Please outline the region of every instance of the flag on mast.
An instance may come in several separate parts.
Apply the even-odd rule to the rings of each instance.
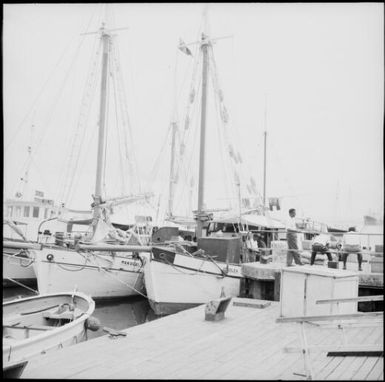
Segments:
[[[36,190],[35,191],[35,197],[39,197],[42,198],[44,197],[44,193],[42,191]]]
[[[274,206],[276,210],[280,210],[280,199],[276,197],[272,197],[270,198],[269,199],[269,208],[272,212],[274,210]]]
[[[193,56],[192,55],[192,54],[190,50],[186,45],[182,39],[180,39],[178,49],[180,50],[187,55]]]

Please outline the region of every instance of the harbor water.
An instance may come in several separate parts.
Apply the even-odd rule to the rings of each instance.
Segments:
[[[153,311],[150,306],[147,299],[141,296],[131,296],[131,297],[107,300],[95,300],[95,310],[92,316],[98,319],[102,327],[106,327],[117,330],[120,330],[135,326],[158,318]],[[8,301],[17,298],[29,297],[37,294],[32,291],[20,286],[3,288],[3,301]],[[87,337],[91,339],[109,334],[100,329],[95,332],[88,330]]]

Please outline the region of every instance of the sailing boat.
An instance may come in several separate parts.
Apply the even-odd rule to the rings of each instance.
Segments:
[[[198,208],[195,212],[196,228],[196,242],[175,242],[168,245],[159,245],[153,244],[150,256],[145,259],[144,273],[147,295],[150,305],[157,315],[171,314],[204,303],[214,298],[218,298],[222,295],[231,296],[238,296],[240,291],[240,283],[242,278],[241,267],[242,238],[238,235],[217,237],[213,236],[206,237],[207,229],[207,223],[213,218],[213,211],[206,209],[204,201],[205,151],[206,117],[208,74],[209,61],[212,57],[212,41],[206,33],[202,33],[199,45],[202,56],[202,85],[200,131],[199,164]],[[189,51],[185,43],[182,47],[184,52]]]
[[[114,227],[111,221],[110,212],[112,207],[126,203],[131,203],[148,198],[150,194],[133,195],[106,200],[102,194],[103,177],[105,166],[105,132],[108,110],[107,93],[109,77],[110,53],[113,48],[112,29],[107,29],[103,23],[98,32],[102,46],[101,63],[101,81],[96,178],[95,192],[93,198],[91,218],[76,219],[72,218],[67,220],[67,231],[56,235],[57,240],[55,244],[48,245],[44,244],[41,251],[36,252],[34,265],[36,273],[39,293],[51,293],[72,290],[76,289],[94,298],[109,298],[144,294],[144,289],[142,252],[145,247],[143,237],[131,229],[126,230]],[[75,225],[88,228],[80,234],[72,230]]]
[[[26,223],[21,224],[21,223],[10,220],[3,220],[3,227],[9,227],[15,234],[19,235],[19,239],[13,238],[3,238],[3,287],[11,287],[16,285],[32,285],[36,283],[36,276],[32,264],[33,264],[33,260],[31,252],[35,249],[40,249],[40,245],[32,242],[28,242],[19,225],[26,225]]]
[[[3,237],[3,286],[15,286],[15,284],[30,285],[36,284],[36,276],[33,267],[33,260],[32,251],[41,248],[37,243],[39,236],[43,236],[46,240],[51,234],[48,229],[43,235],[40,229],[42,219],[47,221],[58,216],[61,212],[61,208],[55,204],[53,200],[45,197],[42,191],[35,190],[34,199],[28,197],[27,187],[29,179],[29,168],[32,161],[31,158],[32,147],[28,145],[28,158],[26,170],[20,180],[24,186],[19,186],[13,198],[7,198],[4,202]]]

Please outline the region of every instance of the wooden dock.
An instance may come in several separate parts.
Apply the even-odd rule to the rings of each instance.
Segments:
[[[262,264],[258,262],[254,262],[250,263],[244,263],[242,266],[242,274],[246,277],[254,280],[269,281],[275,281],[280,273],[282,268],[285,267],[285,264],[279,263],[272,263]],[[356,263],[347,263],[347,270],[357,272],[359,279],[359,285],[363,287],[374,287],[382,289],[384,285],[383,280],[383,273],[374,273],[367,269],[367,264],[363,263],[363,271],[359,272],[356,267],[358,267]],[[340,260],[339,265],[339,269],[342,269],[343,264]],[[321,267],[318,265],[314,265],[314,267]]]
[[[242,274],[246,279],[243,285],[241,293],[241,297],[249,297],[259,299],[265,299],[279,301],[280,295],[280,281],[281,271],[285,266],[285,264],[279,263],[272,263],[262,264],[259,262],[252,262],[242,264]],[[359,279],[359,285],[360,291],[367,289],[383,289],[384,285],[383,280],[383,273],[373,273],[368,270],[368,263],[363,263],[363,271],[359,272],[357,263],[347,263],[347,270],[357,272]],[[314,265],[315,269],[319,268],[321,269],[324,267],[319,265]],[[343,263],[339,261],[339,269],[342,269]]]
[[[23,373],[22,378],[85,379],[226,379],[245,380],[280,379],[286,380],[305,379],[303,358],[301,354],[284,352],[284,347],[300,347],[300,340],[298,324],[292,323],[276,323],[279,312],[279,303],[272,301],[267,304],[258,304],[259,308],[252,306],[257,300],[233,298],[222,321],[205,321],[205,306],[203,305],[124,330],[126,336],[111,337],[107,335],[32,359]],[[359,380],[383,380],[383,357],[374,356],[354,357],[329,357],[325,351],[318,351],[310,354],[315,379],[338,380],[350,379]],[[356,344],[379,344],[383,350],[383,325],[378,326],[344,329],[347,343]],[[308,324],[307,329],[309,346],[316,345],[341,344],[341,335],[337,329],[327,329]],[[233,303],[242,302],[242,306],[237,306]]]

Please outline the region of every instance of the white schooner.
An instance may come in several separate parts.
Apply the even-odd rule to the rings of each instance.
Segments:
[[[35,252],[34,266],[40,293],[50,293],[74,290],[75,289],[97,299],[118,297],[134,295],[144,295],[144,289],[142,251],[149,239],[149,234],[131,227],[118,228],[112,224],[110,212],[116,205],[133,203],[151,197],[150,193],[138,194],[113,198],[107,200],[103,194],[104,176],[106,156],[106,128],[109,103],[107,98],[109,86],[116,86],[116,72],[119,68],[115,61],[116,57],[113,34],[116,29],[107,29],[103,23],[98,32],[91,32],[85,34],[98,34],[100,38],[99,50],[95,54],[101,61],[100,96],[98,126],[98,137],[95,194],[93,195],[92,212],[85,215],[80,219],[68,218],[67,223],[68,232],[57,233],[55,244],[44,244],[41,250]],[[71,229],[76,225],[82,225],[87,228],[80,234]]]
[[[200,115],[196,118],[200,124],[198,191],[197,210],[193,211],[196,224],[195,237],[190,241],[182,241],[173,235],[167,238],[167,227],[164,227],[165,234],[162,241],[160,231],[158,235],[159,243],[153,242],[151,256],[145,259],[144,272],[147,295],[151,306],[157,315],[170,314],[201,304],[224,295],[234,297],[239,295],[242,276],[241,270],[243,243],[240,227],[245,226],[244,209],[241,202],[240,178],[237,170],[241,162],[240,154],[234,150],[228,127],[228,114],[223,101],[223,93],[219,85],[212,45],[221,38],[211,38],[207,33],[207,8],[204,13],[204,26],[199,41],[187,44],[180,42],[178,49],[189,56],[193,56],[196,63],[193,70],[193,81],[198,68],[201,64],[201,76],[197,81],[198,85],[192,85],[188,102],[200,106]],[[226,167],[230,173],[230,187],[233,191],[235,202],[231,209],[207,208],[205,195],[207,176],[205,169],[207,165],[206,148],[208,96],[208,88],[210,81],[213,84],[216,104],[221,122],[221,138],[225,145]],[[185,117],[184,129],[181,133],[181,153],[177,163],[180,168],[183,158],[187,134],[192,112]],[[178,175],[173,173],[173,159],[171,165],[169,205],[169,214],[173,222],[178,222],[178,218],[172,216],[172,197],[174,193],[171,187]],[[222,222],[233,231],[215,233],[210,231],[210,222]],[[227,211],[220,219],[213,220],[215,213]],[[173,127],[172,152],[174,152],[174,139],[176,126],[174,122]],[[201,90],[200,105],[196,92],[200,86]],[[197,52],[191,53],[190,46],[195,45]],[[279,225],[270,222],[270,226],[276,229]],[[265,221],[269,220],[260,216]]]

